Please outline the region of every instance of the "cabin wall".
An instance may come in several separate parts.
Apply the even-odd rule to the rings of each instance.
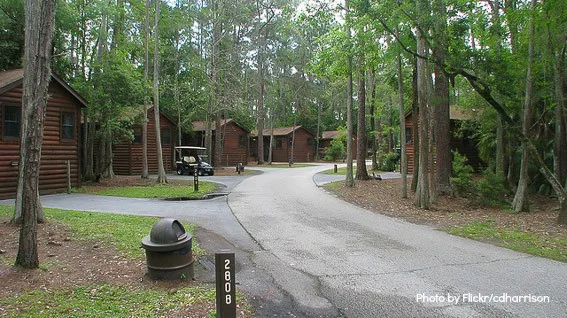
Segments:
[[[224,137],[223,140],[223,150],[221,158],[221,164],[225,166],[234,166],[240,163],[247,164],[249,144],[248,145],[249,140],[247,131],[242,128],[234,122],[231,121],[221,127],[221,130]]]
[[[70,161],[71,171],[70,176],[72,188],[80,185],[80,169],[79,165],[80,159],[79,132],[81,111],[80,106],[68,92],[55,81],[51,81],[49,88],[49,95],[44,125],[44,135],[43,139],[40,172],[39,188],[40,195],[66,191],[68,186],[67,167],[67,161]],[[18,176],[18,168],[16,164],[19,160],[20,144],[19,140],[10,140],[3,135],[4,111],[4,106],[21,106],[23,90],[20,85],[0,95],[0,199],[15,198]],[[72,113],[74,117],[74,130],[73,139],[65,140],[61,138],[61,127],[62,113]]]
[[[476,140],[471,137],[455,138],[453,133],[457,128],[456,126],[457,120],[451,120],[451,140],[450,142],[452,151],[456,150],[468,158],[468,164],[472,166],[476,170],[482,169],[484,164],[480,158],[476,144]],[[406,148],[408,167],[408,173],[412,173],[414,168],[415,149],[414,146],[417,135],[413,130],[413,118],[411,114],[406,115],[406,136],[411,142],[406,143]]]
[[[130,141],[125,141],[114,145],[113,152],[114,152],[113,163],[114,172],[118,175],[141,175],[143,170],[143,145],[141,142],[137,143]],[[170,143],[162,143],[162,155],[164,166],[166,173],[170,173],[175,170],[174,153],[174,146],[176,134],[176,130],[174,124],[164,116],[160,114],[160,126],[162,130],[168,129],[170,132]],[[158,166],[157,149],[154,114],[154,111],[148,111],[148,169],[150,174],[158,174]]]
[[[221,132],[223,136],[223,150],[221,156],[221,165],[226,166],[236,166],[238,163],[247,164],[250,156],[249,151],[250,146],[249,143],[248,132],[233,121],[228,121],[226,124],[221,126]],[[184,134],[182,141],[184,146],[192,146],[205,147],[205,131],[195,131],[189,134]],[[215,153],[214,142],[216,131],[212,130],[213,148],[213,154]],[[211,164],[213,164],[213,160],[205,160]],[[242,146],[240,138],[243,138],[243,144]]]
[[[293,156],[294,162],[313,162],[315,155],[315,143],[314,136],[307,131],[301,128],[296,131],[295,136],[295,144]],[[289,144],[289,156],[291,159],[291,142]],[[291,141],[292,135],[292,134],[288,135]]]

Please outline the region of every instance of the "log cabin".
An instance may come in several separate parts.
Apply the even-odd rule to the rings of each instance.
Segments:
[[[320,140],[319,151],[320,155],[320,159],[325,157],[325,148],[330,147],[331,145],[331,141],[335,138],[339,136],[340,132],[335,130],[333,131],[324,131]],[[352,144],[353,148],[352,152],[353,158],[356,158],[357,152],[357,139],[356,134],[353,133],[353,142]],[[345,157],[346,155],[346,141],[344,145],[345,149]]]
[[[474,138],[472,133],[466,131],[462,133],[457,137],[455,133],[459,128],[461,123],[466,120],[473,120],[478,117],[478,114],[473,114],[479,110],[468,110],[461,106],[454,105],[450,107],[450,112],[451,150],[456,150],[461,154],[466,156],[468,160],[468,164],[476,170],[478,170],[485,166],[485,164],[480,158],[477,146],[477,142]],[[415,139],[418,135],[413,130],[413,124],[414,118],[411,111],[406,113],[405,120],[407,165],[408,165],[408,173],[413,172],[414,162],[414,151]]]
[[[113,146],[113,168],[116,175],[141,175],[143,170],[143,132],[141,123],[133,126],[134,140],[125,140]],[[170,173],[175,170],[175,156],[174,152],[176,132],[177,125],[173,119],[162,112],[160,115],[160,131],[162,147],[162,155],[164,166],[166,173]],[[156,136],[156,123],[153,108],[148,110],[147,144],[148,148],[148,170],[150,174],[158,174],[158,162]]]
[[[223,147],[220,162],[222,166],[235,166],[240,163],[247,165],[249,156],[248,137],[249,131],[233,119],[223,119],[221,122],[221,140]],[[191,124],[193,129],[191,133],[184,134],[182,141],[183,145],[190,146],[196,146],[205,147],[206,121],[196,121]],[[216,133],[216,124],[214,121],[211,125],[213,145],[213,154],[215,153],[214,144],[214,140]]]
[[[87,103],[80,95],[56,74],[52,74],[48,90],[49,97],[47,103],[43,134],[39,184],[40,195],[67,191],[69,179],[72,187],[80,186],[81,179],[80,166],[81,159],[79,131],[81,114],[81,108],[86,107]],[[23,90],[23,68],[9,71],[0,72],[0,199],[15,198],[18,179],[18,165],[20,150],[20,139],[21,113]],[[67,161],[70,165],[70,174],[68,176]]]
[[[313,133],[301,126],[294,127],[284,127],[274,128],[273,136],[274,135],[273,155],[272,162],[289,162],[291,159],[294,162],[313,162],[315,158],[315,144],[314,140],[315,136]],[[257,130],[251,131],[250,151],[252,160],[257,161],[257,140],[258,134]],[[264,146],[264,161],[268,160],[270,137],[271,129],[268,128],[263,130]],[[293,155],[292,159],[292,142],[295,131],[295,141]]]

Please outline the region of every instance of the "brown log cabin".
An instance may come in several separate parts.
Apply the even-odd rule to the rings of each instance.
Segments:
[[[315,149],[314,134],[301,126],[294,127],[286,127],[274,128],[274,137],[273,154],[272,162],[289,162],[289,160],[293,159],[294,162],[313,162],[315,158]],[[257,140],[258,134],[257,129],[251,132],[250,152],[253,160],[257,162]],[[264,161],[268,161],[268,157],[270,138],[271,129],[263,129],[264,145]],[[293,158],[292,157],[292,141],[295,130],[295,141],[293,154]]]
[[[480,158],[476,140],[474,140],[472,136],[465,134],[461,137],[456,137],[454,133],[459,126],[459,122],[466,120],[473,120],[478,114],[472,114],[477,110],[468,110],[460,106],[452,105],[450,109],[451,150],[456,150],[461,154],[466,156],[468,160],[468,164],[472,166],[477,171],[486,165]],[[413,130],[413,122],[414,118],[410,110],[406,115],[405,122],[406,120],[406,147],[408,170],[409,173],[413,172],[414,162],[414,148],[415,142],[414,138],[418,136]]]
[[[248,137],[249,131],[244,128],[233,119],[223,119],[221,122],[221,138],[223,146],[220,163],[224,166],[235,166],[240,163],[247,165],[249,156]],[[196,146],[205,147],[206,121],[195,121],[193,124],[193,132],[183,135],[182,144],[188,146]],[[213,136],[213,144],[216,133],[215,122],[213,122],[211,127]],[[213,154],[215,154],[214,145],[213,146]],[[211,160],[211,164],[215,161]]]
[[[142,140],[143,136],[141,123],[133,126],[134,136],[134,140],[123,141],[114,145],[113,152],[113,168],[116,175],[141,175],[143,170],[143,145]],[[161,112],[160,117],[160,131],[162,146],[162,154],[164,166],[166,173],[171,173],[175,168],[175,157],[174,153],[176,130],[176,124],[173,119]],[[148,146],[148,170],[150,174],[154,174],[158,173],[158,162],[156,136],[156,123],[153,108],[148,111],[148,134],[147,138]]]
[[[81,177],[80,172],[80,143],[79,132],[81,113],[81,108],[87,106],[86,101],[71,87],[55,74],[52,75],[48,90],[49,96],[47,104],[43,134],[39,185],[40,195],[67,191],[68,186],[67,161],[70,161],[70,179],[72,187],[80,186]],[[18,165],[20,150],[20,132],[23,89],[23,69],[0,72],[0,199],[15,198],[18,179]]]
[[[330,147],[331,145],[331,141],[335,138],[339,136],[340,132],[335,130],[333,131],[324,131],[320,140],[319,150],[320,156],[320,158],[324,158],[325,154],[325,148]],[[356,158],[357,150],[357,139],[356,134],[353,133],[353,142],[352,144],[353,148],[352,152],[353,156],[353,158]],[[345,157],[346,155],[346,141],[345,143]]]

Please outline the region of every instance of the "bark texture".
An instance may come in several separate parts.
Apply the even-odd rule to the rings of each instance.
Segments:
[[[39,196],[39,177],[41,154],[41,148],[43,140],[43,129],[48,96],[48,89],[51,76],[51,46],[54,32],[56,0],[37,1],[31,0],[25,0],[25,54],[22,111],[22,119],[20,151],[18,188],[15,220],[17,221],[18,208],[21,213],[21,221],[19,246],[15,264],[27,268],[39,268],[39,260],[37,246],[37,226],[38,218],[44,222],[43,212]]]
[[[156,1],[155,25],[154,44],[154,66],[153,83],[154,115],[156,134],[156,142],[158,166],[158,171],[157,184],[164,184],[168,182],[164,166],[163,159],[161,137],[160,117],[159,100],[159,27],[160,1]]]

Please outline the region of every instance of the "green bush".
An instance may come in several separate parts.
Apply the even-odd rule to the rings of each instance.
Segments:
[[[458,194],[462,196],[466,196],[471,194],[471,190],[474,190],[472,179],[473,168],[467,164],[468,160],[465,156],[456,151],[453,151],[452,172],[453,176],[451,178],[451,185],[454,191]]]
[[[345,153],[345,149],[343,141],[339,138],[333,138],[335,139],[331,140],[331,145],[325,149],[325,160],[330,161],[336,161],[343,158],[343,157]]]
[[[506,202],[504,198],[508,191],[505,185],[505,178],[503,174],[499,173],[495,173],[490,170],[492,169],[488,169],[483,172],[483,178],[477,182],[475,186],[478,198],[479,203],[486,206],[499,206]]]
[[[395,152],[390,152],[382,155],[382,165],[381,170],[384,171],[394,171],[398,162],[399,158],[398,154]]]

